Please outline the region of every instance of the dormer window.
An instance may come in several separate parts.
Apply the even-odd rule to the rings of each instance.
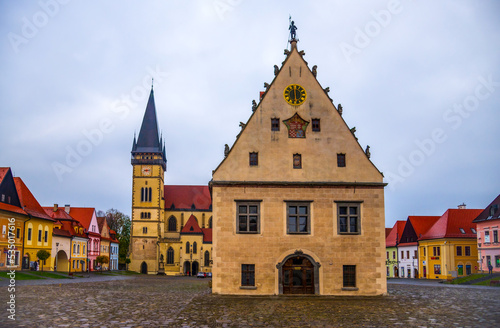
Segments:
[[[473,228],[471,228],[472,233],[477,234],[477,231]]]
[[[459,228],[460,232],[463,234],[465,234],[465,230],[463,228]]]

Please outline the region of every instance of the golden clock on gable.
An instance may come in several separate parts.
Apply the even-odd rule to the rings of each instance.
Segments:
[[[143,165],[141,171],[143,176],[151,176],[152,169],[151,166],[147,165],[144,166]]]
[[[304,103],[307,97],[307,94],[305,89],[301,86],[297,84],[292,84],[288,86],[287,86],[284,91],[284,97],[287,102],[292,105],[296,106],[300,105]]]

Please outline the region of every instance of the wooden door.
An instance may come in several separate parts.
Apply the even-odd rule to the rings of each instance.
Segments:
[[[314,281],[314,268],[311,262],[307,259],[299,256],[288,259],[282,268],[283,286],[283,294],[315,294]]]

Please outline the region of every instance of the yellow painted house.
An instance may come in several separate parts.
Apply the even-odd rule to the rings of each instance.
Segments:
[[[39,250],[45,250],[52,254],[52,233],[55,220],[49,217],[25,184],[22,179],[18,177],[13,177],[21,207],[27,214],[27,218],[24,224],[24,241],[22,267],[24,269],[39,269],[42,264],[44,270],[48,270],[53,269],[53,256],[42,263],[41,264],[36,255]]]
[[[449,209],[442,215],[426,233],[420,236],[418,240],[419,272],[419,278],[434,279],[450,279],[475,273],[477,272],[477,243],[475,225],[472,221],[481,213],[482,209],[465,209],[465,205],[461,205],[458,209]]]

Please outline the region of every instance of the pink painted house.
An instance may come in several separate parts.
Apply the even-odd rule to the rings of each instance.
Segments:
[[[94,271],[97,265],[96,259],[100,254],[100,246],[101,236],[97,219],[95,208],[77,207],[70,207],[70,205],[65,205],[65,211],[72,217],[83,225],[86,230],[88,237],[88,245],[87,249],[88,267],[90,271]]]
[[[498,273],[500,272],[500,245],[499,241],[500,221],[500,195],[498,195],[495,200],[491,203],[474,219],[473,223],[476,223],[478,250],[478,263],[479,269],[488,272],[488,265],[490,262],[493,267],[493,272]]]

